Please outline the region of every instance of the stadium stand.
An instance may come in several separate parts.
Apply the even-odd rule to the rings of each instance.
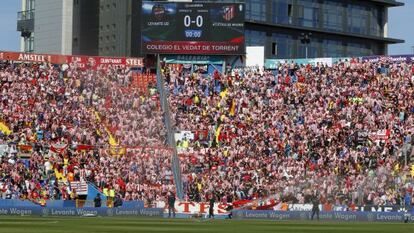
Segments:
[[[414,128],[413,105],[414,65],[404,63],[392,63],[386,60],[374,63],[353,59],[339,62],[331,67],[321,64],[315,66],[290,63],[280,64],[275,70],[247,69],[234,70],[231,75],[222,75],[217,72],[210,78],[198,73],[190,74],[164,67],[164,75],[169,85],[170,95],[169,100],[177,132],[186,132],[177,142],[180,153],[184,187],[189,200],[206,201],[212,192],[224,203],[236,200],[265,198],[271,196],[276,200],[291,203],[309,203],[314,190],[320,192],[322,203],[353,205],[368,205],[401,204],[405,193],[412,195],[413,181],[410,174],[408,149],[403,154],[401,148],[412,148]]]
[[[289,203],[309,203],[313,190],[319,190],[322,203],[356,205],[402,204],[403,197],[408,193],[412,196],[413,181],[410,169],[414,127],[414,74],[414,67],[411,63],[365,62],[354,59],[340,62],[330,67],[320,64],[314,66],[291,63],[281,64],[274,70],[238,69],[226,74],[214,73],[211,77],[198,73],[187,73],[163,67],[174,129],[181,136],[176,144],[180,153],[182,178],[186,200],[207,201],[212,194],[216,195],[221,203],[268,198]],[[111,199],[118,193],[126,200],[143,200],[148,205],[157,200],[165,199],[167,193],[174,190],[174,181],[171,163],[172,148],[167,147],[167,134],[163,121],[159,92],[155,86],[155,77],[151,75],[138,75],[127,67],[104,66],[93,69],[77,66],[76,62],[66,65],[52,65],[48,63],[18,63],[2,62],[0,66],[0,191],[2,199],[28,199],[39,204],[41,200],[74,200],[79,196],[75,187],[81,187],[80,182],[89,182]]]
[[[112,199],[116,193],[121,195],[127,200],[155,200],[174,188],[170,165],[170,150],[165,145],[165,134],[157,91],[154,87],[154,76],[137,74],[126,67],[112,66],[103,66],[96,69],[80,67],[75,63],[68,65],[52,65],[48,63],[14,63],[4,62],[0,68],[0,122],[0,143],[2,147],[0,185],[2,199],[28,199],[38,202],[44,199],[76,199],[82,186],[79,181],[92,183]]]

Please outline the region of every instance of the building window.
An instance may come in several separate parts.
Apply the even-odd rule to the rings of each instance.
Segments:
[[[373,6],[369,12],[370,22],[370,35],[377,36],[383,36],[383,12],[377,6]]]
[[[298,25],[308,27],[318,27],[319,25],[319,12],[320,6],[317,0],[300,0],[297,7],[298,11]]]
[[[24,51],[27,52],[33,52],[34,50],[34,37],[33,32],[31,36],[32,37],[26,38],[24,40]]]
[[[273,33],[271,39],[273,41],[272,45],[272,49],[271,53],[272,57],[277,58],[283,59],[285,58],[289,58],[293,57],[293,43],[292,36],[290,35],[278,33]]]
[[[35,8],[35,4],[34,0],[26,0],[26,9],[27,11],[32,10],[36,9]]]
[[[73,45],[74,47],[78,47],[79,46],[78,43],[78,38],[74,38],[73,41]]]
[[[245,31],[246,39],[246,45],[251,46],[264,46],[266,42],[266,33],[261,31],[247,30]]]
[[[342,41],[324,39],[323,41],[322,52],[323,50],[322,55],[324,57],[342,57],[343,55],[343,48]]]
[[[367,7],[359,5],[355,5],[349,4],[348,7],[348,18],[347,16],[348,24],[348,31],[352,33],[359,34],[368,34],[368,26],[367,28],[368,19],[369,15]]]
[[[272,22],[275,23],[285,24],[289,24],[293,23],[293,7],[292,0],[271,0],[271,12]]]
[[[246,19],[251,20],[261,21],[265,21],[266,19],[266,0],[251,0],[247,2],[246,3]]]
[[[343,15],[346,9],[343,7],[341,2],[331,1],[327,1],[323,7],[323,17],[324,15],[323,21],[323,25],[324,29],[327,29],[333,31],[344,31],[343,26]]]
[[[277,42],[272,42],[272,48],[271,46],[272,50],[272,54],[273,56],[277,56],[278,55],[278,51]]]
[[[370,45],[363,42],[359,43],[348,43],[346,49],[347,47],[347,55],[353,57],[361,56],[365,56],[374,55],[372,49],[371,51]]]

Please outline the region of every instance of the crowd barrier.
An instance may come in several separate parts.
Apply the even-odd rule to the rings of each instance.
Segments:
[[[46,207],[51,208],[79,208],[94,207],[94,203],[93,200],[50,200],[46,201]],[[3,207],[20,207],[25,208],[38,207],[38,205],[33,202],[29,201],[18,200],[4,199],[0,199],[0,208]],[[124,200],[122,208],[133,209],[140,209],[144,208],[144,202],[142,201],[125,201]],[[107,207],[104,205],[102,205],[102,207]],[[105,202],[101,203],[105,205]]]
[[[114,217],[118,216],[153,217],[168,217],[163,208],[142,208],[135,206],[112,208],[102,207],[98,208],[90,207],[81,208],[69,207],[57,207],[49,206],[45,207],[28,205],[12,206],[10,201],[8,205],[0,205],[0,216],[4,215],[25,216],[41,216],[45,217],[56,216],[70,216],[74,217],[91,216]],[[343,211],[324,211],[320,212],[320,221],[357,222],[402,222],[407,221],[414,222],[414,212],[382,212],[380,209],[379,212]],[[273,220],[279,221],[290,220],[311,220],[311,211],[283,211],[261,210],[233,210],[232,217],[239,220],[250,219]],[[179,211],[176,217],[183,218],[191,218],[194,214],[181,213]],[[216,217],[223,218],[227,218],[227,214],[220,214]]]
[[[0,199],[0,207],[8,206],[13,207],[19,206],[20,207],[35,207],[37,206],[34,202],[26,200],[22,200],[4,199]]]
[[[414,221],[414,214],[410,213],[402,212],[353,212],[334,211],[330,212],[320,212],[320,221],[329,221],[352,222],[404,222],[408,217],[408,221]],[[275,220],[311,220],[311,211],[285,211],[253,210],[237,210],[233,212],[233,219],[252,219]]]
[[[87,207],[93,207],[94,202],[92,201],[78,200],[77,201],[71,200],[49,200],[47,201],[46,202],[46,206],[50,208],[68,208],[72,207],[74,208],[78,206]],[[18,200],[4,199],[0,199],[0,207],[8,206],[17,207],[37,207],[38,205],[31,201]],[[144,208],[144,202],[142,201],[124,201],[121,207],[133,209],[136,208],[140,209]],[[78,205],[81,201],[86,202],[82,205]]]
[[[125,216],[158,217],[163,217],[163,209],[157,208],[127,208],[123,207],[113,208],[102,207],[98,208],[76,208],[68,207],[70,208],[58,207],[44,207],[38,206],[34,207],[12,206],[2,206],[0,209],[0,215],[8,215],[31,216],[45,216],[43,217],[52,216],[102,216],[106,217],[119,216]]]

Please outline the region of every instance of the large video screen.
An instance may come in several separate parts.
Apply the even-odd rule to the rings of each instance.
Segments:
[[[245,7],[243,3],[190,3],[178,2],[174,3],[170,2],[143,2],[142,7],[142,52],[148,54],[218,54],[222,55],[245,54],[244,22],[245,18]]]

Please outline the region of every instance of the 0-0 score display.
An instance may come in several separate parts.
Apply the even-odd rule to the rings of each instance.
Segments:
[[[191,40],[201,41],[202,40],[208,40],[209,32],[209,24],[210,24],[208,12],[203,9],[199,9],[178,9],[177,12],[177,33],[178,39],[182,41]]]
[[[184,18],[184,25],[185,27],[189,27],[193,24],[194,24],[198,27],[202,27],[203,25],[203,17],[204,16],[200,15],[197,16],[195,21],[192,21],[191,16],[189,15],[185,15]]]

